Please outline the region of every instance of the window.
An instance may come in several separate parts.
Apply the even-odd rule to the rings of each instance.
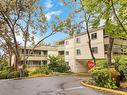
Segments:
[[[97,39],[97,33],[93,33],[92,35],[91,33],[91,38],[92,40]]]
[[[92,52],[94,53],[98,53],[98,47],[92,47]]]
[[[105,44],[104,46],[104,50],[107,51],[108,51],[108,48],[109,44]]]
[[[65,44],[68,45],[69,45],[69,41],[65,41]]]
[[[79,49],[76,50],[77,54],[77,55],[81,55],[81,50]]]
[[[69,51],[66,51],[66,55],[69,55]]]
[[[69,62],[67,62],[66,63],[69,67]]]
[[[76,38],[76,43],[80,43],[80,38]]]

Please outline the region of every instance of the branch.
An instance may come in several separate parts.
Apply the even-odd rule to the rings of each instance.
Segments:
[[[34,49],[44,40],[53,35],[57,33],[54,31],[51,32],[51,33],[43,38],[35,45],[30,53],[30,54],[33,53]],[[29,54],[26,59],[26,61],[29,57]]]
[[[121,27],[126,34],[127,34],[127,31],[120,20],[116,13],[116,11],[114,5],[113,0],[111,0],[111,4],[113,11],[114,14]]]

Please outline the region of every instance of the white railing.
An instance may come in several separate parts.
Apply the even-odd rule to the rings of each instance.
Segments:
[[[64,45],[60,45],[59,47],[58,45],[58,50],[64,50],[65,49]]]
[[[47,55],[43,55],[35,54],[26,54],[26,56],[35,57],[47,57]],[[19,54],[22,56],[23,56],[23,54]]]

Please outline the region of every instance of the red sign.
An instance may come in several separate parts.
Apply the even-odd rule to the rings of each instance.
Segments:
[[[87,63],[87,64],[90,69],[94,67],[95,65],[95,63],[91,60],[90,59]]]

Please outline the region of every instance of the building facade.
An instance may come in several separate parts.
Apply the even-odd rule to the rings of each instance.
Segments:
[[[67,39],[63,40],[64,44],[64,54],[65,60],[67,64],[71,67],[72,72],[88,72],[88,68],[89,69],[87,65],[87,61],[91,60],[92,59],[89,47],[88,41],[88,37],[86,32],[83,33],[75,35],[74,36]],[[92,50],[94,55],[96,59],[104,59],[108,56],[106,55],[107,53],[107,48],[109,44],[109,39],[108,34],[107,36],[103,30],[103,28],[98,28],[100,29],[94,29],[90,30],[90,34]],[[125,39],[114,39],[113,54],[127,54],[125,51],[124,53],[124,49],[127,48],[127,40]],[[60,42],[62,43],[62,41]],[[63,46],[63,45],[60,45],[62,46]]]
[[[32,48],[27,48],[26,52],[26,56],[27,54],[29,56],[27,60],[27,64],[29,64],[29,66],[42,66],[48,64],[48,56],[51,55],[59,56],[63,56],[66,62],[70,67],[72,72],[88,72],[88,68],[89,69],[87,65],[87,61],[91,60],[92,59],[91,54],[89,49],[88,38],[87,33],[86,32],[82,32],[84,33],[76,34],[72,37],[59,41],[55,43],[55,46],[43,46],[35,48],[33,53],[31,55]],[[109,39],[108,34],[107,36],[103,30],[103,28],[98,28],[100,29],[94,29],[90,30],[90,34],[92,50],[94,55],[96,59],[105,59],[107,56],[107,48],[109,44]],[[114,41],[113,54],[127,54],[125,51],[124,53],[124,48],[127,48],[127,40],[125,39],[115,39]],[[25,50],[21,49],[21,58],[23,61],[23,57],[24,51]]]
[[[56,55],[57,57],[58,53],[57,48],[56,46],[45,46],[47,45],[44,46],[36,47],[31,54],[32,48],[28,48],[27,46],[26,50],[26,54],[27,62],[26,62],[30,67],[37,66],[43,66],[48,64],[48,56],[51,55]],[[23,57],[24,51],[22,48],[20,51],[21,61],[23,61]]]

